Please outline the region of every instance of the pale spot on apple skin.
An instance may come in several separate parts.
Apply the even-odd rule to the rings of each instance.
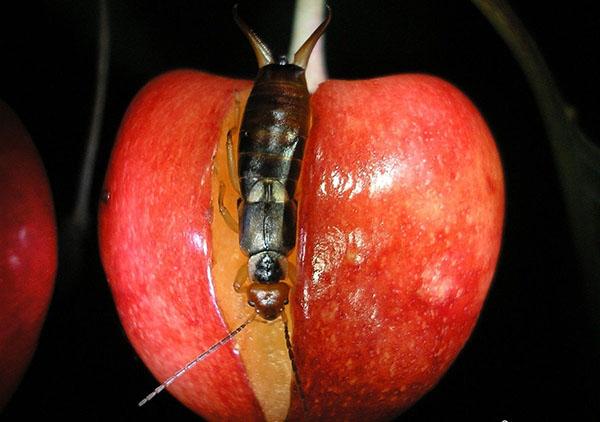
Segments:
[[[15,271],[19,269],[20,268],[22,264],[20,259],[17,255],[13,254],[12,254],[8,256],[8,264],[11,271]]]
[[[314,253],[311,261],[312,271],[311,283],[307,283],[304,287],[303,295],[306,299],[311,296],[315,298],[322,297],[332,286],[328,283],[322,283],[323,276],[332,272],[339,267],[346,252],[347,242],[345,235],[338,227],[330,227],[326,232],[315,239]],[[305,318],[309,318],[310,314],[309,304],[310,300],[304,300],[303,313]]]
[[[433,356],[436,358],[438,358],[446,353],[447,347],[446,345],[441,345],[435,352]],[[443,333],[442,335],[444,335]]]
[[[347,199],[351,199],[358,194],[362,192],[364,183],[360,174],[354,175],[350,172],[345,172],[336,167],[332,172],[328,178],[323,178],[320,184],[319,192],[324,196],[334,194],[339,197],[347,197]]]
[[[370,324],[372,328],[379,328],[383,325],[380,320],[380,309],[378,305],[379,302],[376,298],[375,294],[368,295],[368,290],[362,287],[359,287],[354,290],[347,291],[344,301],[348,303],[352,309],[356,318],[363,321],[371,321]]]
[[[351,263],[355,265],[359,265],[364,262],[365,259],[366,245],[364,232],[359,228],[357,228],[348,233],[347,247],[346,254],[346,261]]]
[[[18,231],[18,238],[19,242],[23,243],[26,241],[28,233],[27,227],[23,226],[24,227],[20,227]]]
[[[7,255],[0,256],[0,260],[6,260],[6,262],[11,271],[16,271],[20,270],[23,266],[23,262],[20,256],[22,252],[28,248],[28,238],[29,232],[26,226],[21,226],[17,232],[17,239],[18,243],[14,249],[9,249],[6,254]]]
[[[411,211],[415,213],[422,221],[448,221],[449,216],[446,210],[446,202],[444,198],[444,195],[434,188],[428,188],[423,191],[421,195],[413,200],[413,203],[409,204]]]
[[[395,157],[385,157],[371,173],[369,187],[369,196],[373,198],[391,190],[394,185],[396,180],[400,178],[405,178],[408,168],[408,164],[404,161],[400,160]]]
[[[335,302],[332,302],[328,308],[324,309],[320,316],[324,322],[336,320],[339,308],[339,304]]]
[[[207,245],[206,238],[202,236],[198,233],[196,232],[192,232],[189,236],[191,240],[191,242],[195,248],[204,254],[207,254]]]
[[[348,300],[353,307],[360,305],[360,304],[363,299],[364,293],[365,293],[364,288],[359,288],[348,294]]]
[[[450,299],[453,294],[455,298],[462,294],[462,289],[457,289],[455,281],[453,277],[445,275],[442,269],[442,264],[444,260],[442,259],[434,264],[426,267],[421,274],[422,283],[417,292],[417,294],[427,301],[433,304],[440,304]]]

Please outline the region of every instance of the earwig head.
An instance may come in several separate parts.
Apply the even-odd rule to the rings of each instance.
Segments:
[[[287,260],[282,254],[272,251],[264,251],[250,256],[248,263],[248,271],[250,278],[253,282],[265,283],[267,284],[276,283],[285,278],[287,273]]]
[[[281,281],[277,283],[273,284],[252,283],[249,287],[247,292],[248,302],[249,305],[256,308],[256,313],[266,320],[270,321],[276,319],[284,310],[285,305],[288,304],[289,286]]]
[[[248,304],[256,308],[256,313],[266,320],[273,320],[279,316],[288,302],[289,286],[279,280],[286,278],[287,270],[287,261],[284,255],[273,251],[264,251],[250,256],[248,263],[248,271],[252,282],[247,290]]]
[[[242,19],[237,15],[237,3],[233,8],[233,15],[234,19],[246,37],[248,38],[255,53],[259,67],[261,68],[267,65],[277,63],[281,65],[289,64],[286,59],[284,62],[275,59],[270,49]],[[324,32],[331,19],[331,9],[327,4],[327,15],[325,19],[315,30],[304,43],[296,52],[292,63],[306,70],[311,53],[317,42]]]

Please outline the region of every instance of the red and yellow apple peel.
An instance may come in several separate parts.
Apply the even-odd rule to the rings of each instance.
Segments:
[[[491,134],[475,107],[455,88],[436,78],[420,75],[400,75],[364,81],[330,81],[323,83],[312,98],[313,124],[307,145],[300,184],[297,253],[298,280],[291,295],[289,320],[293,323],[293,347],[306,396],[309,419],[385,419],[400,413],[435,385],[470,336],[490,284],[499,251],[504,205],[504,192],[500,162]],[[234,210],[237,197],[227,178],[225,140],[227,131],[236,125],[234,94],[248,89],[249,83],[191,71],[175,71],[159,77],[144,88],[130,106],[119,134],[104,187],[111,197],[100,209],[100,239],[103,262],[125,330],[143,360],[161,382],[233,329],[253,311],[232,288],[235,273],[244,260],[237,244],[237,235],[228,229],[216,207],[219,182],[226,183],[225,205]],[[280,322],[266,324],[254,322],[233,343],[223,347],[171,386],[170,390],[182,403],[209,419],[279,420],[291,405],[293,418],[302,418]]]

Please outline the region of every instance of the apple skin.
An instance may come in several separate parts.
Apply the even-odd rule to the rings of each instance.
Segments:
[[[127,111],[114,148],[104,186],[105,192],[99,215],[99,239],[102,260],[122,323],[133,346],[157,379],[164,380],[189,360],[227,334],[226,324],[217,311],[209,270],[211,258],[211,196],[212,160],[216,150],[219,129],[224,116],[232,104],[234,92],[249,87],[249,82],[226,79],[191,71],[175,71],[150,82],[137,96]],[[201,363],[201,370],[193,370],[170,387],[169,391],[189,408],[211,420],[231,420],[240,415],[248,415],[247,420],[260,420],[261,411],[248,384],[240,360],[234,353],[230,344]]]
[[[0,312],[0,410],[7,403],[20,381],[33,355],[53,291],[57,262],[57,233],[51,192],[41,159],[26,130],[12,110],[0,100]]]
[[[387,420],[400,413],[436,384],[467,340],[475,324],[493,276],[501,243],[504,208],[504,187],[500,159],[489,129],[471,102],[453,86],[437,78],[421,75],[400,75],[364,81],[328,81],[321,85],[312,99],[314,121],[305,156],[299,216],[299,283],[293,306],[295,326],[294,335],[298,365],[307,394],[311,414],[326,420]]]
[[[435,385],[466,342],[475,324],[491,281],[500,248],[504,208],[504,191],[501,164],[491,133],[472,103],[454,87],[432,76],[401,75],[357,82],[329,81],[322,84],[312,98],[313,125],[307,144],[299,192],[298,279],[291,300],[294,323],[293,343],[311,420],[386,420],[400,413]],[[248,88],[249,83],[191,71],[173,71],[153,80],[135,97],[123,121],[109,165],[99,217],[99,231],[102,260],[125,331],[137,352],[158,379],[164,380],[185,362],[228,333],[216,303],[211,275],[211,222],[213,218],[210,183],[221,122],[232,104],[234,92]],[[239,357],[228,344],[168,388],[188,408],[211,420],[262,420],[262,412],[250,388]],[[290,420],[303,418],[297,394],[293,394]]]

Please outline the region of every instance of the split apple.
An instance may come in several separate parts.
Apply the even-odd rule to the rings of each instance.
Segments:
[[[184,404],[209,420],[386,420],[402,412],[436,384],[468,339],[486,296],[498,257],[504,213],[504,184],[499,156],[488,127],[473,104],[453,86],[432,76],[399,75],[369,80],[323,82],[312,98],[312,128],[306,146],[298,195],[299,207],[297,245],[294,253],[298,274],[286,311],[293,326],[293,350],[306,400],[304,415],[293,377],[280,319],[271,323],[252,322],[241,334],[178,379],[168,390]],[[239,248],[237,234],[229,230],[217,208],[218,183],[226,184],[225,206],[235,211],[236,194],[227,173],[226,132],[238,127],[240,111],[252,83],[186,70],[169,72],[148,83],[132,102],[122,123],[106,177],[99,218],[101,256],[123,326],[133,346],[160,382],[235,328],[254,311],[232,287],[236,272],[246,261]]]
[[[33,355],[53,290],[57,261],[57,235],[50,187],[39,155],[26,130],[15,114],[7,105],[0,101],[0,383],[0,410],[7,403],[22,377]]]

